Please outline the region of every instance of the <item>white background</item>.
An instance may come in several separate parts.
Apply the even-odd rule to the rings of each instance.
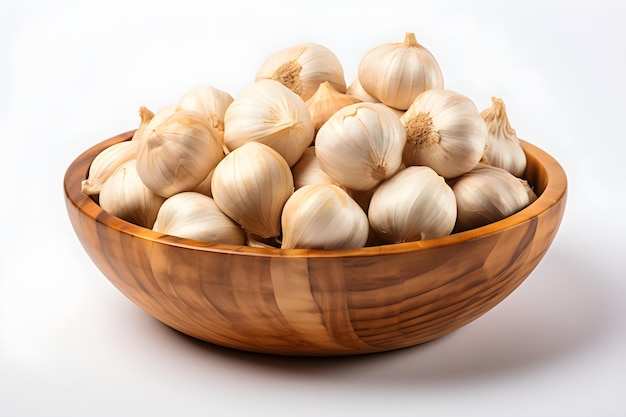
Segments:
[[[625,170],[626,52],[625,5],[618,1],[372,1],[208,2],[173,1],[39,2],[31,0],[10,3],[2,0],[0,7],[0,222],[0,416],[7,416],[323,416],[626,416],[626,357]],[[65,169],[83,150],[107,138],[137,127],[139,105],[155,109],[175,103],[184,92],[199,85],[212,85],[235,95],[253,80],[257,68],[268,54],[306,41],[321,43],[333,50],[343,63],[347,81],[351,82],[362,54],[377,44],[400,41],[409,30],[438,58],[448,87],[471,97],[480,109],[488,107],[492,96],[502,97],[518,135],[549,152],[565,167],[569,182],[569,199],[561,230],[543,262],[518,290],[493,310],[470,325],[432,343],[393,352],[361,357],[326,359],[283,358],[237,352],[191,340],[157,322],[121,295],[91,263],[75,236],[65,212],[62,182]]]

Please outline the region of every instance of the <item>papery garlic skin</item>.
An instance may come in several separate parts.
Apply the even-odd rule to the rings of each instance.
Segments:
[[[148,228],[152,228],[157,216],[159,210],[165,199],[151,191],[141,180],[137,172],[135,159],[127,161],[123,164],[107,179],[103,185],[99,195],[99,205],[107,212],[122,219],[140,226]]]
[[[357,103],[363,101],[357,98],[337,91],[329,82],[325,81],[319,87],[315,94],[305,102],[310,113],[314,126],[316,132],[336,111],[351,104]]]
[[[405,111],[419,94],[429,89],[444,89],[444,84],[442,72],[437,61],[430,51],[416,41],[415,33],[407,32],[403,42],[379,45],[366,53],[361,60],[358,67],[358,78],[364,90],[384,104]]]
[[[182,96],[177,106],[177,110],[186,110],[195,111],[204,115],[207,119],[212,127],[218,130],[223,137],[224,129],[224,119],[226,110],[235,99],[230,94],[220,89],[210,86],[200,86],[189,91]]]
[[[361,248],[366,244],[369,231],[369,225],[366,215],[358,204],[340,186],[329,184],[318,184],[314,185],[308,185],[296,190],[286,203],[282,213],[282,227],[283,231],[282,244],[282,249],[332,249]]]
[[[501,98],[492,97],[492,106],[479,113],[485,122],[487,129],[487,139],[483,157],[483,162],[505,169],[517,177],[522,177],[526,171],[527,160],[515,130],[511,127],[504,102]]]
[[[320,165],[316,155],[316,148],[311,145],[304,153],[300,159],[292,168],[292,172],[295,189],[300,188],[306,185],[315,184],[335,184],[334,180],[327,175],[323,170]]]
[[[313,142],[315,131],[308,108],[302,99],[279,82],[271,80],[261,80],[245,88],[228,108],[225,115],[224,141],[227,148],[232,151],[251,141],[256,141],[269,146],[281,154],[290,166],[294,165],[299,159],[303,153]]]
[[[140,144],[137,156],[137,171],[143,182],[154,192],[166,198],[183,191],[192,191],[208,176],[210,172],[224,156],[222,139],[218,132],[210,126],[208,121],[199,113],[190,111],[176,111],[160,123],[156,128],[152,130]]]
[[[426,91],[419,95],[400,119],[406,130],[407,137],[406,144],[403,154],[403,160],[406,165],[423,165],[431,167],[440,175],[446,178],[453,178],[468,172],[477,165],[481,159],[486,143],[487,129],[484,121],[481,117],[475,104],[472,100],[463,95],[450,90],[431,89]]]
[[[263,238],[275,237],[280,235],[280,217],[284,204],[294,191],[293,179],[289,165],[281,155],[269,146],[253,141],[245,144],[229,153],[217,166],[214,171],[211,183],[211,189],[215,202],[223,212],[238,223],[248,232],[258,235]]]
[[[430,168],[425,166],[411,166],[404,169],[380,185],[374,193],[370,201],[368,212],[369,221],[372,228],[381,239],[388,243],[398,243],[423,240],[449,235],[453,230],[455,224],[457,213],[455,194],[451,188],[440,175]]]
[[[373,188],[385,179],[390,177],[398,170],[402,163],[402,153],[406,140],[406,132],[400,120],[392,111],[377,103],[368,103],[364,102],[347,106],[336,112],[320,129],[316,137],[315,144],[316,152],[319,163],[323,170],[338,184],[352,190],[367,190]]]
[[[321,83],[328,81],[338,92],[346,93],[346,85],[343,68],[337,56],[328,48],[322,45],[314,43],[305,43],[272,54],[263,62],[256,75],[255,81],[266,79],[276,80],[298,95],[305,101],[312,97]]]
[[[138,146],[136,141],[131,140],[117,143],[107,148],[95,157],[89,169],[88,178],[81,182],[81,191],[87,195],[94,195],[100,193],[102,187],[105,181],[122,165],[128,161],[136,158]]]
[[[154,231],[178,237],[203,241],[236,245],[245,245],[245,234],[242,228],[220,210],[212,198],[198,192],[181,192],[170,197],[161,205],[153,227]]]
[[[457,223],[455,227],[455,233],[483,226],[503,219],[523,209],[536,199],[536,195],[529,187],[527,182],[516,177],[504,169],[481,163],[471,171],[451,181],[451,185],[456,197],[458,209]]]

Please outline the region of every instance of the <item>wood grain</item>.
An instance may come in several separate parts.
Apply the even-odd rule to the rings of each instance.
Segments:
[[[322,356],[364,354],[408,347],[438,338],[475,320],[501,302],[526,279],[547,252],[558,230],[566,206],[567,182],[563,169],[551,156],[527,142],[521,142],[528,157],[527,178],[539,196],[532,205],[508,218],[481,228],[432,240],[348,250],[287,250],[206,243],[163,235],[116,218],[103,211],[93,199],[81,193],[80,186],[94,157],[108,146],[131,138],[133,131],[109,139],[85,151],[68,167],[64,180],[67,212],[77,236],[89,256],[106,277],[127,297],[159,321],[190,336],[212,343],[241,350],[286,355]]]

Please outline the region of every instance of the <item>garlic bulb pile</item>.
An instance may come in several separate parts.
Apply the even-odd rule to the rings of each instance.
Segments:
[[[444,88],[442,71],[432,53],[417,41],[414,33],[406,32],[404,42],[377,45],[364,54],[347,89],[342,65],[332,50],[315,43],[301,44],[269,55],[237,96],[208,84],[187,90],[176,104],[165,106],[153,112],[144,106],[139,107],[140,122],[131,140],[111,146],[95,158],[81,190],[98,201],[103,209],[120,218],[164,234],[214,243],[285,249],[340,249],[432,239],[478,227],[503,219],[531,204],[538,197],[523,176],[526,171],[526,156],[501,99],[492,98],[492,107],[480,112],[470,97]]]

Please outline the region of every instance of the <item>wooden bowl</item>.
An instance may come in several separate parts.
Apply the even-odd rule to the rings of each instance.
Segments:
[[[108,146],[131,138],[131,131],[97,144],[83,153],[69,166],[64,179],[66,207],[73,227],[84,249],[104,275],[127,297],[159,321],[189,336],[222,346],[248,351],[286,355],[322,356],[364,354],[403,348],[432,340],[470,323],[494,307],[519,286],[543,258],[558,230],[566,204],[567,184],[566,175],[557,161],[539,148],[522,141],[528,160],[526,178],[540,197],[530,206],[503,220],[472,230],[432,240],[346,250],[318,250],[259,248],[207,243],[164,235],[117,218],[102,210],[93,199],[81,193],[81,180],[86,179],[93,158]]]

